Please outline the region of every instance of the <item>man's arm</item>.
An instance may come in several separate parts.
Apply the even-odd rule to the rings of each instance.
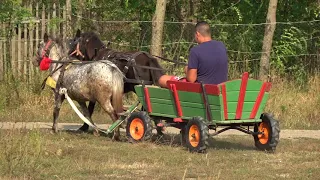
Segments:
[[[197,69],[188,69],[186,79],[187,77],[187,81],[190,82],[194,83],[197,79]]]
[[[188,66],[185,67],[186,77],[187,81],[190,82],[194,83],[197,79],[197,74],[198,62],[198,58],[194,50],[195,49],[191,49],[189,57]]]

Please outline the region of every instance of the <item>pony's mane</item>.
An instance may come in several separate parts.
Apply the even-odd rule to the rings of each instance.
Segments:
[[[53,40],[56,44],[64,49],[65,47],[65,46],[61,37],[59,36],[55,37],[51,35],[49,35],[49,38]]]
[[[99,38],[98,34],[92,31],[88,32],[85,32],[81,34],[81,38],[82,37],[85,39],[89,39],[95,43],[99,43],[101,46],[105,46],[105,43]]]

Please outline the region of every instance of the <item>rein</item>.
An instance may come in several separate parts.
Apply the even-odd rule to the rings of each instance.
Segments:
[[[99,52],[103,50],[108,50],[104,56],[100,59],[105,59],[110,61],[116,64],[125,66],[122,72],[125,76],[125,81],[128,83],[134,83],[139,84],[143,83],[148,84],[152,84],[156,82],[148,81],[142,81],[138,76],[139,72],[135,69],[138,68],[167,72],[169,70],[167,70],[160,68],[138,65],[135,62],[135,58],[142,53],[146,55],[150,58],[156,58],[154,57],[161,59],[165,61],[171,62],[178,65],[187,65],[187,63],[177,61],[154,55],[152,55],[148,53],[143,51],[139,51],[135,53],[132,55],[122,55],[125,57],[117,57],[118,52],[111,49],[108,49],[109,41],[108,45],[102,44],[104,45],[99,48],[95,48],[94,51],[94,55],[91,59],[90,61],[72,62],[68,61],[64,61],[64,63],[81,64],[92,63],[94,58],[96,58],[98,53]],[[75,56],[80,56],[83,58],[85,57],[80,50],[80,42],[79,42],[82,37],[81,37],[77,40],[76,45],[76,49],[68,56],[77,55]],[[126,73],[128,72],[129,68],[129,67],[133,67],[133,68],[135,79],[130,79],[126,78]],[[123,60],[127,62],[125,63],[121,62],[118,60]],[[60,62],[52,61],[52,63],[62,63]],[[89,39],[88,40],[87,38],[86,43],[88,43]],[[127,53],[122,53],[125,54]]]
[[[155,55],[150,54],[143,51],[142,52],[144,53],[163,60],[169,62],[171,62],[178,65],[187,65],[187,63],[183,62],[179,62],[176,60],[174,60],[170,59]],[[75,54],[77,55],[75,56],[79,56],[79,55],[83,58],[85,57],[80,50],[80,44],[79,40],[78,40],[76,48],[70,55],[71,56]],[[95,48],[95,56],[94,56],[90,59],[96,58],[94,57],[96,56],[98,52],[104,49],[108,49],[107,48],[110,43],[109,41],[107,46],[106,44],[105,46],[105,44],[101,47],[99,49]],[[110,52],[107,53],[108,57],[109,58],[112,54],[113,53],[118,51],[115,51],[111,49],[110,48]]]
[[[171,62],[178,65],[187,65],[187,63],[183,62],[178,62],[177,60],[173,60],[169,59],[159,56],[150,54],[151,56],[156,57],[165,61]]]

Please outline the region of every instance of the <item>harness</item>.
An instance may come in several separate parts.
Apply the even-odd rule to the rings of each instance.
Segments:
[[[149,85],[156,84],[155,80],[156,79],[152,78],[152,81],[145,81],[141,79],[141,76],[137,68],[140,68],[154,70],[164,70],[159,68],[154,68],[146,66],[141,66],[136,64],[135,58],[140,55],[143,54],[147,55],[149,58],[153,58],[149,53],[142,51],[135,52],[134,54],[130,53],[124,53],[109,49],[107,47],[104,43],[99,49],[95,49],[95,54],[91,59],[92,61],[97,60],[108,60],[112,62],[118,66],[119,67],[120,65],[124,65],[124,68],[122,69],[121,70],[126,78],[124,78],[125,83],[140,84],[145,83],[143,84]],[[81,53],[80,48],[80,41],[81,41],[83,37],[79,37],[75,42],[77,44],[75,50],[69,55],[72,56],[72,55],[81,56],[82,58],[86,57]],[[129,70],[131,66],[133,71],[134,77],[134,79],[129,79],[127,78],[127,74]],[[103,57],[97,57],[98,51],[99,53],[102,51],[107,51],[105,52]],[[89,42],[88,38],[86,41],[85,39],[85,44]],[[125,61],[127,63],[122,63],[121,60]]]
[[[46,77],[42,83],[41,88],[42,91],[45,87],[45,85],[47,85],[52,88],[55,89],[59,89],[62,85],[62,79],[64,75],[65,70],[66,70],[73,64],[69,62],[70,63],[65,64],[65,63],[55,69]],[[43,61],[43,59],[47,57],[47,59],[52,48],[55,44],[53,41],[49,40],[42,52],[42,59],[41,61]],[[58,78],[57,83],[52,77],[52,75],[58,71],[61,69],[60,74]],[[71,62],[80,61],[78,60],[74,60]],[[61,60],[60,58],[60,60],[59,63]]]
[[[95,60],[102,59],[108,60],[119,66],[124,64],[124,68],[121,70],[125,76],[126,77],[130,67],[132,67],[135,79],[129,79],[127,78],[124,79],[126,83],[141,84],[143,83],[147,85],[155,84],[155,80],[151,81],[147,81],[141,80],[141,77],[137,68],[143,68],[153,70],[161,70],[158,68],[154,68],[146,66],[137,65],[135,59],[138,55],[144,54],[148,56],[149,58],[153,58],[149,55],[149,53],[142,51],[135,52],[134,54],[130,53],[121,53],[117,51],[110,49],[108,49],[104,46],[99,49],[96,53],[102,51],[106,51],[106,54],[102,57],[100,58],[96,56],[91,59]],[[121,60],[123,60],[127,63],[122,63]]]

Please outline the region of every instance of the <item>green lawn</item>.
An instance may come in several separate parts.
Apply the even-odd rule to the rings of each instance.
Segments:
[[[135,144],[128,143],[123,135],[122,138],[123,142],[112,142],[109,137],[101,136],[97,137],[91,134],[78,134],[63,132],[56,134],[51,134],[49,130],[20,131],[14,130],[7,131],[1,130],[0,135],[0,171],[1,179],[125,179],[188,179],[193,178],[202,179],[317,179],[320,175],[320,140],[310,139],[296,139],[292,140],[282,139],[279,144],[276,153],[272,154],[256,150],[252,136],[218,136],[210,140],[210,147],[207,154],[192,154],[180,145],[180,136],[168,135],[159,140],[154,137],[152,141]]]

